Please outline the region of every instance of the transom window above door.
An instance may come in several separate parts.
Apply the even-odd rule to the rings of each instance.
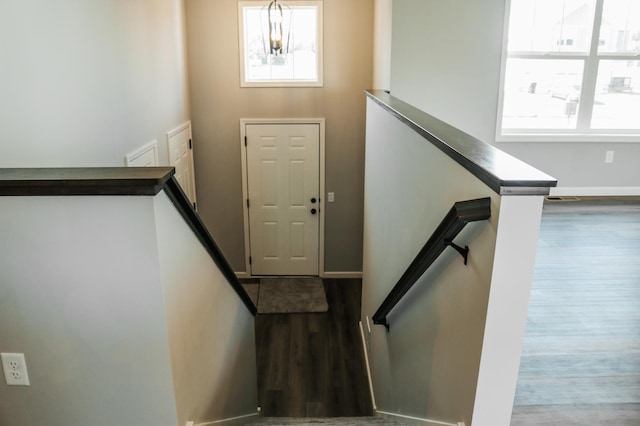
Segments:
[[[322,66],[322,40],[323,18],[322,1],[296,1],[284,2],[277,0],[273,1],[238,1],[241,87],[317,87],[323,85]]]

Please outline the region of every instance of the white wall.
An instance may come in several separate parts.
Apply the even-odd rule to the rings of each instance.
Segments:
[[[102,0],[83,1],[73,0],[3,0],[0,5],[0,127],[3,136],[0,145],[0,167],[123,166],[125,154],[154,139],[159,142],[160,164],[168,164],[165,132],[188,120],[189,116],[185,59],[183,0],[134,0],[124,1]]]
[[[154,197],[140,196],[0,197],[0,352],[25,353],[31,387],[9,387],[0,381],[0,424],[32,426],[129,425],[183,426],[188,419],[201,423],[257,413],[257,387],[254,324],[252,316],[163,192]]]
[[[376,403],[381,411],[452,423],[471,420],[482,347],[482,340],[489,296],[494,251],[500,206],[500,197],[447,156],[370,100],[367,109],[367,129],[362,316],[370,319],[390,290],[455,202],[491,196],[492,219],[471,224],[455,239],[457,244],[471,246],[469,265],[465,268],[462,258],[452,249],[447,249],[389,315],[390,333],[381,326],[375,326],[369,340],[369,352]]]
[[[258,406],[254,318],[231,287],[164,193],[155,197],[155,213],[160,271],[167,318],[167,325],[178,416],[178,425],[184,425],[189,419],[198,423],[255,414]]]
[[[374,325],[371,333],[365,332],[376,403],[379,411],[431,421],[478,426],[507,426],[510,420],[526,323],[526,316],[535,260],[543,197],[539,195],[500,196],[471,173],[375,102],[369,99],[367,106],[367,128],[362,315],[363,324],[369,321],[418,252],[436,229],[455,202],[488,197],[491,201],[491,216],[489,220],[470,223],[454,240],[457,245],[470,247],[468,265],[451,247],[445,250],[388,315],[389,331]],[[514,181],[527,181],[532,171],[507,161],[503,166]]]
[[[177,417],[175,409],[164,304],[159,283],[160,278],[153,215],[153,200],[149,197],[63,197],[0,197],[0,348],[0,352],[17,352],[25,354],[31,387],[7,387],[2,379],[0,383],[0,424],[30,426],[111,425],[176,425]]]
[[[495,143],[495,132],[505,5],[505,0],[453,0],[449,1],[393,0],[393,34],[391,60],[391,94],[452,125],[525,161],[558,179],[559,185],[555,192],[603,194],[640,194],[640,169],[636,164],[640,154],[640,143]],[[604,164],[605,150],[615,150],[614,164]]]

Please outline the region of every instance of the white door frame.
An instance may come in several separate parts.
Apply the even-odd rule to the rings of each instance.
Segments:
[[[252,277],[251,272],[251,266],[249,262],[250,250],[249,219],[249,210],[247,206],[248,192],[247,157],[247,149],[245,145],[246,129],[246,125],[255,124],[315,124],[319,125],[319,175],[319,216],[319,240],[318,263],[318,270],[320,278],[324,276],[324,263],[325,193],[325,118],[288,118],[250,119],[244,118],[240,120],[240,135],[242,178],[242,193],[244,232],[245,264],[246,277]]]
[[[191,174],[190,178],[192,183],[193,188],[183,188],[183,190],[197,211],[197,201],[195,175],[195,160],[193,156],[193,142],[191,121],[187,121],[171,130],[166,133],[167,149],[167,161],[170,166],[175,166],[171,161],[171,138],[186,130],[188,131],[188,137],[190,141],[189,152]]]

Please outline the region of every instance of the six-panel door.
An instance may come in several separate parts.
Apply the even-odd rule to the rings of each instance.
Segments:
[[[249,223],[252,275],[318,275],[319,231],[319,146],[320,130],[318,124],[250,124],[246,126],[247,146],[247,175],[249,203]]]

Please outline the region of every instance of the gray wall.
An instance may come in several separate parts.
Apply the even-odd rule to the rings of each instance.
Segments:
[[[325,266],[326,271],[361,271],[363,177],[365,114],[363,90],[370,88],[372,81],[373,3],[369,0],[324,0],[324,88],[240,88],[237,6],[237,0],[186,0],[188,61],[197,189],[200,214],[237,272],[245,270],[243,235],[240,139],[239,118],[326,117],[326,190],[335,192],[336,203],[326,203]]]
[[[178,417],[178,425],[183,426],[188,419],[200,423],[256,414],[258,405],[254,318],[239,298],[167,197],[162,193],[155,197],[155,219],[161,280],[166,312],[169,347],[171,358],[173,383]]]
[[[393,95],[437,117],[486,142],[491,143],[557,178],[560,187],[582,192],[598,187],[603,194],[640,193],[640,168],[636,166],[640,153],[640,143],[531,143],[495,142],[495,132],[505,5],[505,0],[453,0],[445,2],[414,0],[393,0],[393,35],[391,59],[391,90]],[[615,150],[614,164],[604,164],[605,150]]]
[[[376,403],[380,411],[451,423],[465,421],[469,425],[473,413],[490,289],[501,201],[499,196],[462,167],[371,100],[367,112],[367,131],[362,316],[363,323],[370,319],[415,256],[455,202],[491,196],[491,220],[469,224],[456,239],[457,244],[472,247],[468,266],[464,266],[461,257],[453,250],[447,249],[389,314],[390,332],[381,326],[372,326],[372,333],[366,335]],[[393,203],[385,202],[393,193]]]
[[[153,214],[153,200],[148,197],[0,197],[0,348],[0,352],[24,352],[31,385],[27,387],[9,387],[0,379],[0,424],[29,426],[112,425],[116,424],[174,426],[177,421],[174,399],[165,311],[161,288]]]
[[[0,352],[24,352],[31,383],[30,387],[10,387],[0,382],[0,424],[32,426],[115,425],[135,425],[182,426],[189,419],[202,423],[257,413],[257,388],[254,319],[165,194],[154,197],[0,197],[0,328]]]
[[[158,140],[160,163],[167,163],[166,132],[189,119],[185,62],[183,0],[134,0],[124,1],[102,0],[83,1],[67,0],[3,0],[0,5],[0,126],[2,133],[0,144],[0,167],[122,166],[126,154],[154,139]]]

